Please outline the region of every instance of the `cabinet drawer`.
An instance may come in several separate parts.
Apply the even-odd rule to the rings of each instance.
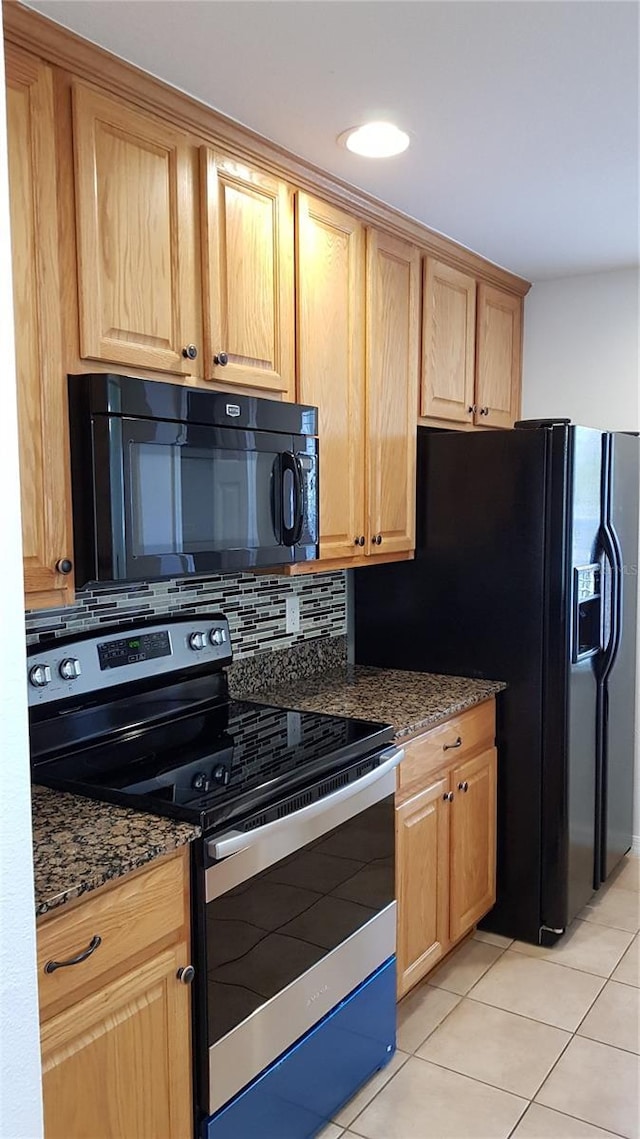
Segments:
[[[186,924],[186,861],[181,854],[94,896],[38,926],[37,943],[39,998],[41,1011],[58,1002],[69,1003],[81,989],[90,991],[100,983],[107,972],[127,967],[134,956],[155,943],[175,941]],[[82,962],[47,973],[44,968],[49,961],[65,961],[84,952],[96,936],[101,939],[97,948]]]
[[[409,790],[414,791],[421,785],[425,785],[432,774],[475,753],[478,749],[493,746],[495,735],[495,701],[490,699],[450,719],[420,736],[404,744],[405,756],[398,769],[397,788],[401,799]]]

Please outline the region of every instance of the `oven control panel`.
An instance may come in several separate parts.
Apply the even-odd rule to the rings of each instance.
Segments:
[[[45,645],[33,645],[28,648],[28,689],[29,705],[34,706],[90,693],[118,684],[154,677],[195,666],[210,664],[213,670],[218,670],[231,662],[232,654],[228,621],[221,613],[213,613],[167,622],[148,623],[142,626],[118,630],[113,628],[79,635],[77,639],[52,640]]]

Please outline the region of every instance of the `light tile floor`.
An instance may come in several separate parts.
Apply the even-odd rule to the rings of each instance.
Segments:
[[[547,950],[479,931],[399,1004],[397,1051],[393,1059],[339,1113],[317,1139],[621,1139],[640,1139],[640,858],[627,858],[605,889],[598,893],[557,946]]]

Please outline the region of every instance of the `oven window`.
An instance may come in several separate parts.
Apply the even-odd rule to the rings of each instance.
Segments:
[[[206,921],[208,988],[209,1045],[213,1044],[274,996],[394,901],[394,797],[388,797],[257,875],[207,904]]]
[[[276,453],[267,451],[242,451],[193,446],[186,443],[166,443],[130,440],[129,461],[131,492],[131,554],[137,557],[257,548],[276,544],[272,499],[272,482]]]

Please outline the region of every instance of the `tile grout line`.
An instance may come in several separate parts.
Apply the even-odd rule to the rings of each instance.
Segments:
[[[427,979],[426,984],[432,988],[451,993],[463,999],[468,996],[471,991],[488,973],[498,962],[504,955],[509,950],[510,946],[503,947],[492,945],[492,948],[500,950],[498,956],[491,962],[487,966],[473,983],[468,991],[462,994],[450,989],[446,989],[442,986],[435,985],[435,984]],[[473,942],[473,936],[465,944],[469,944]],[[492,943],[476,942],[476,944],[490,944]],[[424,1039],[426,1040],[431,1033]],[[454,1012],[453,1008],[450,1012]],[[439,968],[440,966],[435,967]]]
[[[576,1039],[577,1031],[579,1029],[593,1007],[606,986],[609,978],[605,978],[604,983],[589,1006],[582,1019],[577,1026],[575,1030],[571,1034],[570,1038],[567,1042],[562,1052],[558,1057],[549,1072],[540,1086],[536,1091],[535,1096],[537,1096],[541,1090],[548,1081],[555,1070],[562,1057],[565,1053],[572,1042]],[[582,1122],[587,1123],[591,1126],[596,1126],[596,1125],[587,1120],[583,1120],[578,1116],[572,1116],[565,1112],[560,1113],[570,1118],[580,1119]],[[531,1102],[532,1103],[538,1102],[534,1098]],[[547,1105],[541,1104],[537,1105],[543,1107]],[[616,1135],[616,1133],[610,1132],[611,1135]],[[607,928],[618,928],[616,927],[604,927]],[[625,950],[625,954],[626,953],[629,946]],[[614,971],[617,966],[618,962],[614,968]],[[609,1129],[603,1128],[604,1131]],[[591,924],[597,924],[596,922]],[[556,1110],[554,1109],[548,1109],[551,1110]],[[631,941],[630,945],[633,943]],[[614,1046],[606,1045],[612,1047]]]
[[[352,1131],[356,1122],[367,1109],[371,1107],[377,1097],[388,1088],[410,1058],[414,1058],[425,1063],[430,1063],[444,1071],[448,1071],[486,1087],[500,1091],[515,1098],[525,1101],[526,1105],[505,1139],[510,1139],[533,1103],[543,1108],[547,1105],[537,1103],[535,1098],[549,1079],[572,1042],[576,1037],[579,1029],[611,979],[614,972],[638,935],[638,931],[634,932],[624,929],[624,933],[632,933],[632,940],[625,949],[609,974],[604,976],[578,969],[574,966],[561,965],[566,969],[602,980],[601,986],[575,1029],[562,1028],[557,1025],[551,1025],[547,1022],[489,1004],[471,995],[475,987],[504,956],[510,949],[524,957],[529,956],[529,960],[547,960],[543,958],[532,957],[513,948],[515,939],[507,946],[502,947],[493,945],[493,948],[500,949],[499,955],[487,967],[474,982],[468,991],[463,994],[438,986],[427,980],[426,985],[436,990],[447,992],[454,996],[460,997],[459,1001],[449,1010],[438,1024],[429,1032],[418,1046],[411,1052],[407,1053],[406,1058],[390,1079],[379,1089],[337,1139],[341,1139]],[[500,1087],[446,1066],[434,1060],[427,1060],[417,1055],[418,1050],[428,1041],[465,1000],[470,1000],[485,1007],[494,1008],[537,1024],[541,1024],[569,1034],[565,1043],[548,1072],[534,1093],[534,1097],[530,1099]],[[631,1055],[637,1054],[610,1044],[587,1037],[579,1037],[583,1040],[590,1040],[594,1043]],[[573,1116],[566,1112],[559,1111],[565,1118],[578,1120],[590,1126],[597,1126],[579,1116]],[[600,1128],[615,1139],[622,1139],[618,1135],[607,1128]],[[354,1130],[353,1134],[360,1139],[366,1139]],[[602,926],[606,928],[619,930],[618,926]],[[478,944],[493,944],[479,940]],[[591,922],[592,925],[602,925],[602,923]],[[637,986],[625,985],[630,989]],[[614,982],[620,984],[625,984],[625,982]],[[554,962],[548,962],[552,964],[561,964]],[[469,941],[474,940],[472,935]]]
[[[572,1035],[576,1033],[571,1029],[547,1022],[520,1012],[516,1012],[510,1009],[506,1009],[501,1006],[493,1005],[476,997],[472,997],[470,993],[466,998],[477,1004],[485,1008],[492,1008],[499,1012],[503,1012],[509,1015],[517,1017],[531,1023],[554,1029]]]
[[[566,969],[570,969],[574,971],[584,973],[591,976],[604,977],[608,980],[611,979],[613,973],[620,963],[627,952],[632,946],[635,935],[632,935],[632,939],[623,951],[621,955],[615,963],[611,972],[607,974],[595,973],[589,970],[582,969],[575,965],[570,965],[562,961],[554,961],[545,957],[527,953],[526,951],[512,947],[513,952],[517,953],[521,956],[527,957],[531,960],[543,961],[554,964]],[[621,931],[616,929],[616,932],[630,932],[628,931]],[[614,928],[616,927],[600,927],[603,928]],[[588,923],[593,925],[596,923]]]
[[[576,1120],[586,1124],[591,1127],[597,1127],[608,1135],[612,1135],[612,1139],[625,1139],[617,1132],[612,1132],[609,1128],[603,1127],[599,1124],[595,1124],[578,1116],[572,1116],[558,1108],[548,1108],[547,1105],[536,1103],[533,1100],[529,1106],[538,1106],[547,1110],[556,1112],[568,1119]],[[510,1136],[506,1138],[510,1139]]]
[[[520,1093],[509,1090],[499,1085],[490,1083],[488,1080],[484,1080],[477,1076],[470,1075],[466,1072],[462,1072],[455,1068],[451,1068],[439,1061],[425,1058],[415,1055],[415,1059],[434,1066],[484,1086],[521,1100],[526,1101],[527,1106],[534,1101],[527,1096]],[[551,1072],[553,1068],[550,1068],[549,1072],[543,1079],[533,1095],[536,1095]],[[562,1053],[571,1041],[571,1037],[563,1046]]]
[[[371,1105],[377,1097],[383,1091],[389,1086],[406,1064],[413,1054],[408,1053],[403,1061],[398,1068],[385,1083],[382,1088],[380,1088],[362,1108],[357,1114],[345,1130],[350,1130],[353,1126],[353,1125],[360,1117]],[[347,1104],[343,1104],[343,1108],[347,1106]],[[384,1069],[378,1069],[379,1072]],[[336,1126],[340,1126],[340,1124],[336,1124]],[[396,1053],[398,1050],[396,1047]],[[355,1094],[359,1094],[357,1091]]]

